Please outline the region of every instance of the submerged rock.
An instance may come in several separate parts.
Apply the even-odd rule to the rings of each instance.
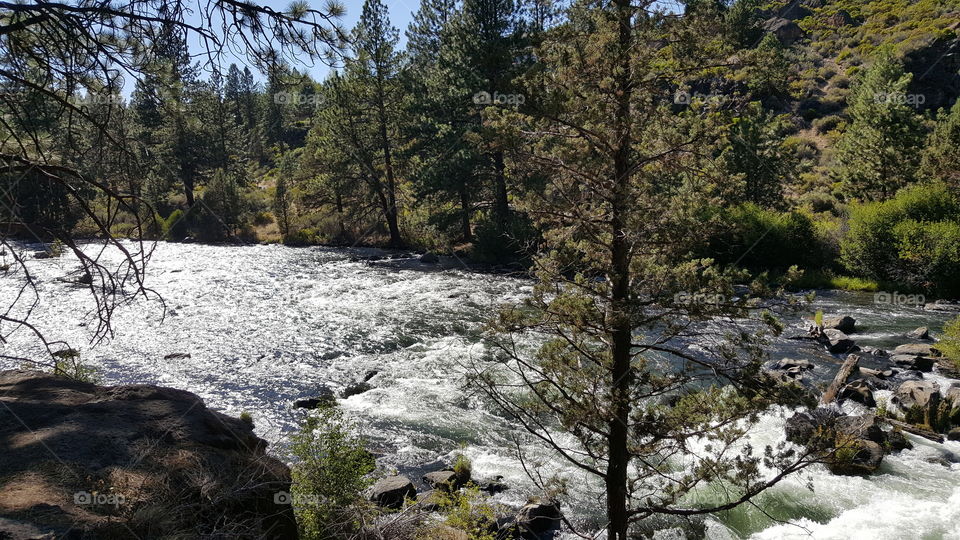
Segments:
[[[517,514],[514,525],[522,538],[529,539],[541,539],[547,534],[560,529],[562,517],[559,501],[545,499],[538,501],[532,501],[523,506]]]
[[[336,404],[336,397],[333,392],[333,391],[325,387],[321,387],[317,395],[299,399],[293,402],[293,408],[314,409],[324,406],[331,406]]]
[[[374,388],[373,386],[366,382],[357,382],[349,385],[341,392],[341,397],[345,399],[350,397],[356,395],[366,392]]]
[[[435,254],[431,252],[427,252],[421,255],[419,259],[421,263],[430,264],[435,264],[440,262],[439,257]]]
[[[29,371],[0,371],[0,409],[12,414],[0,414],[0,430],[7,440],[1,458],[5,489],[0,491],[0,518],[30,522],[38,529],[52,530],[51,538],[155,538],[161,530],[165,536],[211,537],[238,530],[255,538],[298,538],[292,506],[278,501],[278,495],[290,492],[290,473],[286,465],[265,453],[267,443],[255,435],[247,423],[207,408],[199,397],[187,391],[150,385],[102,386]]]
[[[406,499],[411,499],[416,498],[416,490],[412,482],[407,477],[400,475],[383,478],[377,481],[371,489],[370,500],[381,506],[389,508],[398,508],[402,507]]]
[[[904,344],[895,348],[893,352],[894,355],[900,354],[933,357],[939,357],[941,352],[931,345],[922,343],[915,343],[913,344]]]

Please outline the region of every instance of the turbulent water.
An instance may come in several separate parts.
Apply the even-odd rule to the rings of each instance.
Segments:
[[[95,325],[82,322],[92,305],[88,289],[61,279],[78,268],[72,257],[28,261],[42,300],[29,319],[50,338],[65,340],[81,352],[83,360],[98,367],[107,383],[156,383],[189,390],[203,397],[209,405],[231,414],[251,412],[258,432],[282,456],[286,439],[305,413],[290,406],[295,399],[316,395],[322,386],[338,391],[374,369],[373,390],[340,401],[382,454],[381,465],[412,473],[461,451],[472,459],[476,477],[502,475],[512,488],[498,497],[516,505],[535,492],[513,450],[516,436],[502,419],[462,387],[462,365],[487,352],[478,337],[483,323],[501,303],[517,302],[530,292],[530,282],[516,278],[472,272],[450,259],[440,266],[356,259],[373,251],[271,246],[219,246],[159,243],[148,266],[148,284],[166,301],[166,313],[156,301],[140,301],[118,310],[113,319],[115,335],[95,347],[88,344]],[[879,473],[868,478],[834,477],[818,465],[766,492],[753,506],[706,519],[704,533],[710,538],[960,538],[960,466],[935,459],[949,452],[960,454],[960,443],[936,444],[912,437],[915,448],[886,458]],[[816,305],[827,313],[851,314],[863,328],[857,343],[887,347],[903,342],[902,333],[924,324],[937,329],[946,318],[904,305],[876,304],[871,294],[821,293]],[[596,527],[603,508],[594,484],[547,453],[530,448],[532,460],[567,477],[573,489],[565,511],[586,528]],[[772,357],[813,358],[822,377],[840,361],[804,343],[781,340],[771,347]],[[783,440],[783,420],[793,411],[779,410],[766,415],[750,436],[757,448]],[[1,351],[12,356],[38,356],[41,349],[26,331],[17,331]],[[0,301],[8,302],[15,293],[16,276],[0,276]],[[190,358],[164,360],[170,353],[188,353]],[[657,536],[671,538],[681,533],[664,529]],[[0,362],[1,367],[18,367],[15,361]]]

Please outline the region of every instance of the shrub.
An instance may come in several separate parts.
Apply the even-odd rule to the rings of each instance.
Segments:
[[[946,323],[943,328],[943,333],[937,347],[947,359],[951,360],[958,369],[960,369],[960,315],[958,317]]]
[[[749,203],[721,211],[719,218],[720,230],[707,240],[706,252],[703,256],[713,258],[722,264],[733,264],[753,269],[785,269],[794,265],[815,269],[825,263],[822,248],[817,242],[813,224],[809,217],[798,212],[781,212],[764,209]]]
[[[836,129],[843,123],[842,117],[836,115],[833,115],[813,120],[812,127],[819,133],[823,134]]]
[[[960,283],[955,279],[960,273],[960,202],[942,182],[913,185],[902,190],[892,199],[882,202],[861,204],[852,206],[848,229],[841,242],[841,261],[848,269],[861,276],[900,283],[943,295],[960,294]]]
[[[324,407],[308,418],[298,433],[293,436],[291,450],[298,462],[292,469],[291,494],[302,538],[309,540],[351,537],[360,527],[363,514],[370,510],[361,493],[372,484],[371,474],[375,468],[375,460],[365,447],[365,440],[356,434],[353,426],[346,421],[338,410],[332,407]]]

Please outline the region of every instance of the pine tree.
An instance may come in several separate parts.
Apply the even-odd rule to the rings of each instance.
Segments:
[[[942,110],[939,112],[937,124],[928,138],[922,155],[921,172],[923,176],[929,179],[939,179],[951,186],[956,192],[960,193],[960,100],[957,100],[949,111]]]
[[[848,197],[871,200],[884,200],[914,180],[917,171],[923,134],[919,117],[909,103],[908,87],[912,78],[911,74],[905,72],[890,50],[885,48],[879,51],[872,65],[866,69],[853,88],[847,111],[850,117],[850,124],[837,145],[836,166],[830,175],[841,183]]]

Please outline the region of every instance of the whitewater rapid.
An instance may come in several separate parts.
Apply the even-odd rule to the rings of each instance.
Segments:
[[[94,326],[81,320],[92,306],[89,290],[60,280],[78,267],[72,256],[28,262],[42,300],[29,319],[50,338],[65,340],[101,371],[105,384],[150,383],[185,389],[200,395],[211,406],[234,416],[245,410],[253,416],[257,431],[281,457],[304,412],[290,406],[295,399],[316,395],[322,386],[337,392],[374,370],[373,389],[339,402],[381,455],[380,465],[412,473],[462,452],[472,459],[475,477],[502,476],[511,489],[498,496],[504,503],[519,504],[536,491],[512,449],[522,435],[463,386],[463,364],[491,353],[479,339],[484,323],[500,305],[519,302],[530,292],[532,283],[519,278],[473,272],[448,258],[442,268],[414,263],[397,269],[391,261],[363,261],[377,250],[158,243],[148,267],[147,282],[166,302],[165,312],[156,301],[140,301],[116,311],[113,336],[95,347],[89,344]],[[915,449],[886,457],[879,473],[870,477],[836,477],[817,465],[771,489],[750,505],[699,522],[702,535],[711,538],[865,538],[960,538],[960,465],[942,462],[946,451],[960,456],[960,443],[935,444],[911,436]],[[924,324],[936,328],[946,317],[914,309],[877,305],[866,295],[826,293],[816,302],[825,312],[851,314],[867,332],[857,342],[879,346],[892,346],[903,332]],[[598,484],[536,446],[526,446],[530,460],[565,476],[573,488],[563,507],[584,528],[595,528],[602,523],[602,494]],[[766,414],[749,436],[756,449],[783,441],[783,422],[793,412],[781,409]],[[806,357],[829,364],[831,357],[802,343],[779,340],[771,348],[772,356]],[[42,350],[27,332],[18,331],[3,348],[3,354],[38,357]],[[15,293],[16,276],[0,276],[0,302],[8,302]],[[666,523],[656,536],[671,539],[682,533]],[[19,367],[16,362],[0,360],[0,368]],[[163,359],[173,353],[190,354],[189,358]]]

